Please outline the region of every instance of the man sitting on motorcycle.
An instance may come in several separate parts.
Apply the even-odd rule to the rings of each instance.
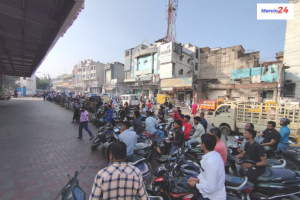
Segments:
[[[182,123],[184,127],[184,139],[189,140],[190,138],[189,134],[190,134],[192,127],[191,123],[188,121],[190,121],[190,117],[189,115],[185,115],[183,119],[182,116],[179,116],[179,111],[174,109],[174,114],[177,119],[181,120]]]
[[[137,136],[136,132],[132,131],[129,130],[130,124],[131,123],[127,121],[123,121],[122,124],[122,129],[120,130],[121,134],[119,136],[119,141],[121,141],[125,143],[127,147],[126,161],[130,162],[133,161],[133,157],[134,149],[137,143]]]
[[[188,183],[190,187],[198,189],[200,193],[198,200],[226,200],[225,179],[225,173],[224,168],[223,161],[219,153],[214,151],[216,144],[216,137],[212,135],[208,134],[203,134],[201,137],[201,147],[204,151],[205,154],[200,162],[200,169],[201,173],[198,176],[198,178],[189,178]]]
[[[141,121],[145,121],[146,117],[147,119],[146,113],[148,110],[145,104],[142,104],[141,109],[142,107],[141,115],[142,113],[142,117]]]
[[[265,150],[268,154],[268,152],[276,151],[277,149],[277,147],[281,139],[281,135],[279,133],[275,128],[276,126],[276,122],[272,121],[268,121],[267,128],[266,130],[261,133],[257,134],[259,136],[263,136],[264,139],[263,140],[261,144],[263,147],[264,145]]]
[[[267,165],[267,161],[265,156],[265,152],[263,146],[262,146],[255,141],[254,140],[256,133],[254,130],[248,129],[244,132],[244,137],[248,142],[246,143],[244,151],[240,154],[235,157],[239,158],[243,158],[247,157],[247,159],[251,160],[257,163],[255,164],[257,165],[253,165],[249,163],[245,163],[241,165],[242,169],[240,171],[241,176],[243,174],[247,176],[248,177],[248,181],[251,182],[255,181],[257,177],[261,175],[265,170],[265,166]],[[246,173],[244,169],[249,169]]]
[[[216,138],[217,143],[216,141],[215,151],[218,152],[221,156],[223,160],[224,164],[225,167],[227,160],[227,148],[223,141],[222,143],[221,136],[222,136],[221,131],[219,128],[212,128],[209,133],[210,135],[214,135]]]
[[[204,128],[200,122],[201,121],[200,117],[196,116],[195,118],[194,116],[194,121],[195,129],[196,129],[193,135],[189,138],[192,138],[187,142],[189,150],[190,149],[192,149],[192,148],[191,144],[194,143],[200,143],[201,141],[201,135],[205,134],[205,132]]]
[[[173,136],[174,140],[173,141],[167,140],[165,140],[166,143],[170,143],[173,144],[171,149],[170,150],[169,155],[173,155],[171,154],[181,147],[184,142],[184,133],[182,129],[182,122],[178,119],[174,121],[174,126],[173,124],[174,130]]]
[[[111,108],[111,105],[107,105],[109,106],[105,107],[106,112],[105,115],[106,115],[105,119],[106,119],[108,123],[112,123],[111,122],[113,118],[113,112]]]
[[[159,134],[158,144],[159,143],[160,143],[162,139],[164,136],[164,132],[162,131],[157,130],[156,127],[158,127],[158,125],[157,121],[153,116],[153,112],[152,112],[148,110],[147,112],[146,110],[146,115],[147,117],[145,121],[145,132],[146,132],[152,135],[156,135]]]
[[[134,131],[135,131],[137,135],[141,135],[143,134],[142,123],[139,117],[140,117],[140,112],[138,111],[134,111],[133,118],[134,119],[131,123],[131,127],[132,126]]]

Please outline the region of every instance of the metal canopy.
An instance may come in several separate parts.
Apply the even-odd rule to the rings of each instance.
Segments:
[[[26,77],[30,77],[35,72],[57,41],[66,31],[72,24],[83,7],[84,0],[0,0],[0,75],[8,75]]]

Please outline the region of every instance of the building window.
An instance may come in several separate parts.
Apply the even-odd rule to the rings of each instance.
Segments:
[[[129,51],[126,51],[126,56],[129,56]]]
[[[85,79],[85,75],[83,75],[82,78]]]
[[[198,71],[198,63],[195,63],[195,71]]]
[[[191,58],[190,58],[188,59],[187,60],[188,65],[189,64],[191,60]]]
[[[83,68],[83,72],[85,72],[85,68]]]
[[[291,83],[289,84],[285,84],[284,87],[283,97],[294,97],[295,85],[295,83]]]
[[[185,55],[181,55],[179,58],[180,61],[182,61],[182,60],[184,56]]]
[[[198,60],[199,54],[198,56],[199,52],[199,49],[196,49],[196,57]]]
[[[179,75],[183,75],[183,69],[180,69],[179,71]]]

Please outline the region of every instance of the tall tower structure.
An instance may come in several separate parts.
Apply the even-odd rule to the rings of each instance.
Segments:
[[[176,21],[178,6],[178,0],[166,0],[167,7],[166,14],[167,25],[166,28],[165,41],[168,42],[176,42]]]

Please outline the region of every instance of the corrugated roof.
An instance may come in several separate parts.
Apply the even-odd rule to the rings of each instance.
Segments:
[[[34,73],[58,40],[72,24],[75,19],[76,19],[84,4],[84,0],[25,0],[0,0],[0,74],[7,75],[30,77]]]

